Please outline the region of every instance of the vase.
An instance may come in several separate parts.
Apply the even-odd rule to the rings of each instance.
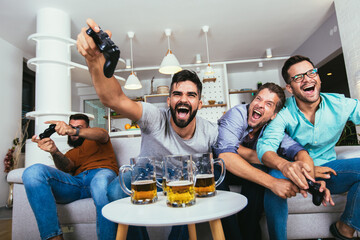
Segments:
[[[13,204],[13,191],[14,183],[9,183],[9,191],[8,198],[6,202],[6,207],[8,208],[12,208]]]

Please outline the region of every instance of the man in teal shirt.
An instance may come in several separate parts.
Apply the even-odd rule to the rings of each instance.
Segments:
[[[258,158],[267,166],[273,168],[270,173],[273,177],[288,178],[302,189],[307,189],[306,175],[314,176],[314,165],[332,168],[337,173],[326,179],[327,188],[334,194],[348,192],[346,207],[340,219],[329,227],[336,239],[352,239],[355,230],[360,231],[360,158],[348,159],[336,159],[335,146],[347,121],[351,121],[356,124],[360,124],[360,102],[355,99],[345,98],[344,95],[320,93],[321,83],[317,70],[309,58],[297,55],[288,59],[283,66],[282,75],[287,84],[285,89],[294,95],[287,100],[284,107],[266,129],[262,138],[258,140],[257,148]],[[286,239],[287,209],[287,201],[278,197],[270,191],[266,191],[264,201],[270,238],[279,240]],[[307,150],[311,158],[301,160],[297,162],[290,162],[278,156],[276,152],[285,132]],[[326,205],[326,201],[333,205],[333,200],[325,199],[322,204]],[[303,167],[307,164],[311,168],[310,172]]]

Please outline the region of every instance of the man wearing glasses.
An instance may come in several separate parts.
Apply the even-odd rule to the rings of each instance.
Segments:
[[[328,167],[337,173],[330,176],[325,180],[327,187],[333,194],[348,193],[346,206],[341,218],[330,226],[330,230],[336,239],[352,239],[355,230],[360,231],[360,159],[336,159],[335,146],[347,121],[351,121],[360,125],[360,105],[357,99],[345,98],[342,94],[320,93],[321,83],[317,70],[309,58],[297,55],[290,58],[286,61],[282,69],[282,76],[287,84],[285,89],[294,95],[286,100],[285,106],[267,127],[262,138],[258,140],[257,149],[258,157],[264,164],[272,169],[269,174],[278,178],[287,178],[291,180],[301,189],[309,189],[306,180],[307,175],[314,176],[314,165]],[[270,238],[279,240],[287,239],[286,225],[288,212],[287,200],[277,196],[267,189],[265,192],[264,203]],[[290,162],[278,156],[276,152],[285,132],[307,150],[311,158]],[[305,170],[298,161],[307,162],[311,167],[310,171]],[[324,206],[328,202],[334,206],[333,200],[330,198],[323,201]]]

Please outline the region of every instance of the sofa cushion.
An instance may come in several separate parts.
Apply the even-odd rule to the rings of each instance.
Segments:
[[[332,195],[333,200],[336,206],[332,206],[328,204],[328,206],[322,206],[324,205],[317,206],[312,203],[312,195],[310,194],[309,193],[307,198],[304,198],[301,194],[297,194],[296,196],[289,199],[288,200],[288,204],[289,214],[295,214],[314,213],[341,212],[344,210],[346,202],[346,194],[340,194]]]

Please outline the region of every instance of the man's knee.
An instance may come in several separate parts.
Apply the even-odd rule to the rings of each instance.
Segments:
[[[46,171],[47,171],[48,166],[47,166],[43,164],[37,163],[25,169],[22,176],[23,183],[25,184],[32,180],[33,179],[40,176]]]
[[[109,201],[113,201],[127,197],[129,196],[121,189],[119,181],[119,177],[116,177],[109,185],[107,189],[107,194]]]
[[[104,189],[106,192],[107,187],[116,176],[116,173],[113,171],[109,169],[103,169],[96,173],[96,174],[93,179],[92,179],[90,184],[91,188],[95,190],[98,189]]]

